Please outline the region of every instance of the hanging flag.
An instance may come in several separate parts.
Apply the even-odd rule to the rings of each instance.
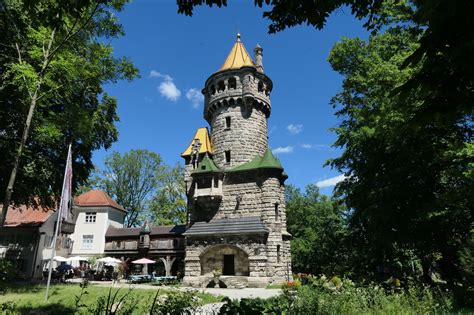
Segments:
[[[69,146],[67,158],[64,178],[62,191],[61,196],[59,212],[59,217],[63,220],[67,221],[69,219],[70,211],[70,206],[72,198],[72,164],[71,143]]]

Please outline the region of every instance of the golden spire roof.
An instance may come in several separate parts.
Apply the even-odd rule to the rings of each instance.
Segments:
[[[238,69],[245,66],[255,67],[255,65],[240,39],[240,32],[237,35],[237,40],[232,48],[225,61],[218,71],[218,72],[231,69]]]
[[[204,128],[198,128],[198,129],[195,134],[193,139],[190,144],[187,148],[181,155],[183,157],[190,156],[193,152],[193,148],[196,142],[199,141],[199,153],[208,153],[212,154],[213,153],[213,149],[208,130],[205,126]]]

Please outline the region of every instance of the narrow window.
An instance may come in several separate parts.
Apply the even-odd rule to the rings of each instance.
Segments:
[[[236,89],[236,79],[234,78],[230,78],[228,81],[229,90],[230,89]]]
[[[218,182],[219,180],[216,176],[214,179],[214,188],[218,188]]]
[[[277,203],[275,203],[275,219],[278,220],[279,220],[279,204]]]
[[[280,245],[277,245],[277,262],[280,263]]]
[[[226,163],[230,163],[231,159],[231,151],[229,150],[227,151],[225,151],[225,159]]]
[[[217,88],[218,92],[221,92],[225,90],[225,85],[224,81],[220,81],[218,82],[218,86]]]
[[[226,124],[225,122],[226,128],[226,129],[230,129],[231,127],[231,117],[227,117],[225,118]]]

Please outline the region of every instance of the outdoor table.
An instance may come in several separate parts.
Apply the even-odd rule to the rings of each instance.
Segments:
[[[151,280],[151,279],[150,275],[130,275],[128,279],[130,283],[131,282],[134,283],[147,282]]]

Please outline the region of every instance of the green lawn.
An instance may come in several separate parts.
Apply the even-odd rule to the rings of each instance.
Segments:
[[[45,291],[46,286],[42,284],[40,285],[11,285],[6,288],[6,293],[0,296],[0,313],[9,307],[14,306],[14,311],[10,314],[27,314],[31,310],[41,310],[51,314],[69,314],[77,311],[81,314],[89,314],[91,311],[85,307],[76,307],[76,298],[81,295],[81,288],[79,284],[51,284],[48,303],[44,301]],[[172,299],[172,301],[166,299],[166,303],[171,303],[182,304],[181,300],[186,301],[193,300],[200,305],[219,301],[222,299],[209,294],[199,293],[186,293],[164,288],[150,289],[133,289],[123,288],[119,289],[113,288],[111,291],[111,297],[118,291],[115,301],[116,304],[124,295],[128,295],[124,300],[123,307],[129,306],[133,306],[133,314],[141,314],[146,313],[149,309],[158,290],[160,297],[157,299],[164,302],[166,298]],[[105,305],[109,295],[110,287],[105,287],[89,285],[82,296],[79,304],[87,305],[89,307],[96,307],[102,296]]]

